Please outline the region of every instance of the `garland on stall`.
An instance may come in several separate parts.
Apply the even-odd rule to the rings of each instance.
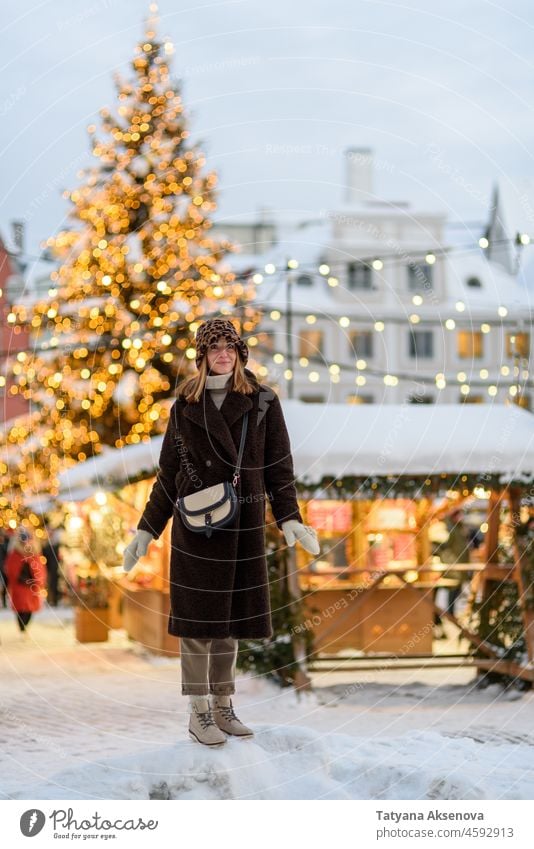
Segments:
[[[467,497],[475,487],[498,490],[503,488],[499,474],[456,474],[442,473],[431,475],[389,475],[385,476],[373,475],[352,476],[346,475],[340,478],[333,476],[326,476],[315,482],[306,482],[296,479],[295,484],[299,498],[308,499],[320,497],[352,500],[372,498],[377,495],[383,497],[424,497],[450,490],[455,490]],[[126,481],[123,475],[111,475],[99,474],[98,487],[112,491],[119,498],[121,488],[128,484],[132,485],[155,476],[157,469],[142,470],[129,474]],[[534,480],[507,481],[507,485],[517,484],[523,486],[534,483]]]
[[[476,486],[497,490],[502,488],[499,474],[470,473],[464,474],[454,474],[442,473],[431,475],[394,475],[380,476],[376,475],[360,476],[346,475],[340,478],[325,475],[321,480],[312,483],[296,480],[296,486],[299,497],[305,499],[317,498],[318,491],[322,497],[343,500],[369,499],[377,496],[394,498],[399,497],[420,498],[450,490],[455,490],[468,497]]]

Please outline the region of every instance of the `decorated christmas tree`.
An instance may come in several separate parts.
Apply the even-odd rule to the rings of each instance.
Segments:
[[[103,446],[120,447],[147,439],[165,429],[169,403],[178,381],[187,374],[194,352],[187,346],[199,322],[213,313],[233,315],[239,332],[250,332],[256,324],[251,292],[234,277],[225,258],[234,248],[229,242],[213,240],[210,231],[215,203],[216,174],[204,171],[205,156],[191,141],[179,84],[171,81],[168,60],[173,45],[156,37],[156,6],[152,4],[144,38],[136,49],[128,80],[116,75],[117,108],[100,110],[100,127],[88,127],[95,166],[83,172],[81,186],[65,194],[71,205],[69,228],[48,240],[47,249],[61,261],[58,271],[53,273],[48,298],[31,308],[13,308],[13,330],[30,324],[33,333],[32,350],[20,353],[9,365],[15,381],[14,390],[30,401],[30,413],[4,432],[0,472],[2,525],[15,525],[24,511],[22,494],[57,492],[57,473],[102,451]],[[31,513],[30,519],[38,526],[39,516]]]

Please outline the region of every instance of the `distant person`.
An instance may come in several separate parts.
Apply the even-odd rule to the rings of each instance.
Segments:
[[[7,577],[5,573],[5,561],[9,542],[9,538],[4,530],[0,530],[0,591],[2,602],[2,607],[7,609]]]
[[[469,528],[468,534],[469,533],[470,544],[472,549],[477,550],[481,546],[484,541],[484,535],[479,527]]]
[[[472,539],[469,529],[464,522],[462,510],[456,509],[450,515],[447,521],[449,535],[441,550],[441,558],[444,563],[451,564],[451,568],[458,563],[471,562],[470,551]],[[456,585],[448,588],[448,600],[446,611],[453,614],[456,602],[462,591],[464,582],[469,576],[466,572],[452,568],[444,570],[443,577],[457,581]]]
[[[10,605],[16,615],[20,632],[26,638],[27,628],[33,613],[42,608],[42,598],[46,584],[46,569],[39,554],[39,544],[34,536],[24,527],[19,527],[11,539],[5,563]]]
[[[57,528],[48,528],[48,538],[43,549],[42,554],[46,561],[47,579],[47,589],[48,593],[47,598],[48,604],[53,607],[57,607],[59,598],[58,586],[60,567],[60,557],[59,553],[60,541],[60,530]]]

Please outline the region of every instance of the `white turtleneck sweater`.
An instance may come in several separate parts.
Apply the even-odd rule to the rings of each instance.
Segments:
[[[208,375],[206,379],[206,389],[210,392],[212,399],[219,410],[228,391],[228,385],[231,381],[232,377],[232,373],[228,373],[226,374],[216,374]]]

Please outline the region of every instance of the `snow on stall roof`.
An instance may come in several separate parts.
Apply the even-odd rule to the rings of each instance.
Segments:
[[[366,405],[305,403],[297,400],[284,400],[283,407],[292,447],[296,477],[304,482],[316,482],[324,475],[396,475],[483,472],[500,474],[503,482],[507,479],[529,479],[534,473],[534,416],[517,405],[487,404],[372,404]]]
[[[364,405],[308,403],[285,398],[282,405],[290,438],[296,478],[304,483],[317,484],[323,476],[344,476],[483,473],[499,474],[501,480],[529,480],[534,474],[534,415],[515,405],[489,404],[413,404]],[[115,450],[110,448],[105,453],[69,469],[60,476],[60,500],[83,500],[99,489],[119,488],[138,476],[152,477],[156,474],[163,438],[162,434],[149,441]]]
[[[163,435],[159,435],[146,442],[117,449],[106,447],[101,454],[62,472],[59,476],[60,491],[58,496],[61,501],[82,501],[100,489],[112,489],[127,485],[128,481],[145,472],[147,478],[153,476],[157,470]]]

